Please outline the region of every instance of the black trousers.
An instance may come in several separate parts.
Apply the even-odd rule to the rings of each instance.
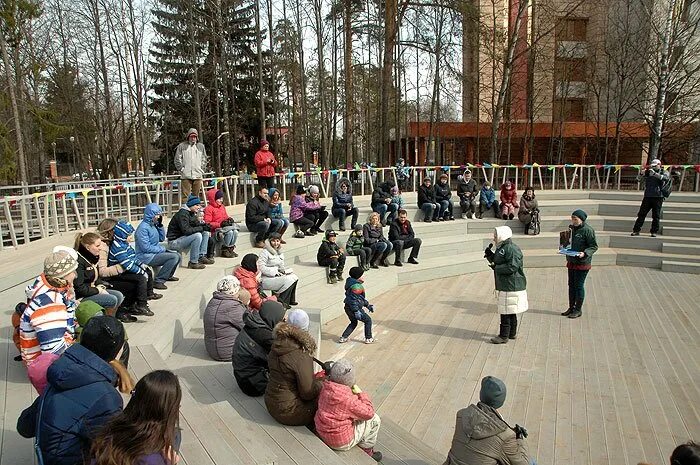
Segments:
[[[153,276],[150,268],[147,268],[146,275],[125,272],[117,276],[108,278],[107,281],[111,284],[114,289],[120,291],[125,297],[123,306],[127,307],[137,303],[147,303],[148,296],[153,293]]]
[[[310,214],[303,214],[305,215],[292,222],[299,227],[301,231],[306,232],[315,225],[315,217]]]
[[[258,176],[258,183],[260,188],[264,187],[269,189],[270,188],[275,187],[274,180],[274,176],[272,177],[264,177]]]
[[[289,288],[282,292],[276,294],[277,300],[282,303],[288,305],[296,301],[296,289],[298,281],[296,281]]]
[[[327,258],[320,260],[319,263],[320,266],[326,266],[330,267],[330,273],[338,275],[342,274],[345,264],[346,258],[345,254],[341,254],[339,257]]]
[[[503,338],[514,338],[517,334],[517,325],[518,323],[516,314],[501,314],[500,317],[500,329],[499,336]]]
[[[360,264],[363,266],[368,266],[372,255],[372,249],[369,247],[362,247],[361,249],[351,252],[353,253],[348,252],[349,255],[356,256],[360,256]]]
[[[636,221],[633,227],[633,232],[640,232],[645,221],[646,217],[651,209],[652,214],[652,223],[650,232],[654,234],[659,231],[661,211],[663,202],[663,197],[644,197],[641,204]]]
[[[394,248],[395,254],[395,262],[400,262],[403,258],[403,251],[407,249],[412,249],[409,258],[417,259],[419,254],[422,242],[420,238],[415,238],[407,240],[399,240],[393,241]]]
[[[585,281],[589,270],[580,270],[568,269],[568,283],[569,305],[570,309],[580,310],[585,299]]]

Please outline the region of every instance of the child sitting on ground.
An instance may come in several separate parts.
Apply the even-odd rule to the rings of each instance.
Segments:
[[[357,326],[359,320],[364,323],[365,344],[370,344],[376,342],[372,335],[372,318],[364,311],[365,307],[370,313],[374,313],[374,307],[366,300],[362,277],[364,270],[360,267],[351,268],[345,284],[345,297],[344,301],[345,307],[345,312],[348,317],[350,322],[339,339],[338,343],[345,343]]]
[[[351,233],[346,244],[346,251],[349,256],[359,256],[360,267],[365,271],[370,270],[370,259],[372,255],[372,251],[370,247],[364,247],[363,230],[363,225],[357,224]]]
[[[381,422],[368,395],[361,390],[355,383],[355,374],[353,364],[348,359],[340,359],[333,364],[327,374],[328,378],[323,384],[318,400],[318,407],[314,420],[317,434],[328,446],[335,450],[346,451],[357,445],[377,462],[381,461],[382,453],[374,450]]]
[[[403,208],[404,202],[398,187],[397,186],[393,186],[390,190],[391,198],[391,204],[397,205],[397,210]]]

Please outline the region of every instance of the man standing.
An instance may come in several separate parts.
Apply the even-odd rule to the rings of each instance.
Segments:
[[[632,236],[638,236],[641,230],[647,215],[650,210],[652,211],[651,237],[655,237],[659,230],[661,210],[664,198],[662,187],[669,181],[670,177],[668,171],[664,170],[659,159],[653,159],[650,164],[650,167],[642,172],[641,170],[637,177],[637,181],[644,179],[645,185],[644,196],[633,229]]]
[[[181,179],[182,194],[185,199],[192,193],[198,197],[202,187],[202,180],[207,162],[207,157],[205,148],[203,144],[198,142],[198,131],[194,128],[189,128],[187,135],[187,140],[180,143],[177,147],[174,160],[175,166],[180,173]]]
[[[245,216],[246,226],[250,232],[256,233],[255,240],[255,247],[260,248],[265,248],[265,240],[268,235],[274,232],[278,232],[284,223],[277,222],[273,222],[269,216],[269,192],[267,187],[261,185],[257,195],[250,200],[246,206]]]
[[[407,211],[402,209],[398,213],[398,218],[391,223],[389,233],[389,239],[393,244],[395,252],[395,266],[402,266],[401,258],[405,249],[412,249],[407,263],[418,264],[417,258],[419,253],[422,242],[420,238],[416,238],[410,222],[407,218]]]

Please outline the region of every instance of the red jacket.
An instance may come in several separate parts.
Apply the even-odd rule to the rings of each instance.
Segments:
[[[363,392],[357,395],[353,394],[350,387],[327,380],[323,384],[318,400],[318,408],[315,415],[315,425],[318,436],[330,447],[340,447],[350,444],[354,437],[354,421],[365,421],[371,419],[375,413],[372,403],[368,395]]]
[[[241,287],[246,289],[250,294],[250,302],[248,306],[250,309],[259,310],[263,302],[269,300],[277,300],[275,296],[268,297],[264,299],[260,296],[258,289],[259,284],[256,278],[257,273],[247,270],[240,266],[238,266],[233,270],[233,274],[240,282]]]
[[[256,172],[258,176],[267,177],[273,177],[275,174],[275,168],[277,165],[276,159],[271,151],[267,150],[260,150],[256,152],[254,157],[254,161],[256,168]]]
[[[517,192],[514,184],[511,184],[511,189],[506,189],[505,185],[501,186],[500,196],[500,200],[502,203],[511,204],[516,207],[518,207],[518,203]]]
[[[229,218],[226,208],[223,204],[219,205],[214,198],[218,190],[214,189],[210,189],[206,194],[208,204],[204,210],[204,221],[211,226],[212,231],[220,228],[222,222]]]

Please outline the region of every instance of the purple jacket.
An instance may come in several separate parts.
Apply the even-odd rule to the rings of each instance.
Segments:
[[[311,211],[318,210],[322,207],[320,203],[309,199],[304,195],[294,195],[292,199],[290,210],[290,221],[294,222],[303,216],[305,211]]]

